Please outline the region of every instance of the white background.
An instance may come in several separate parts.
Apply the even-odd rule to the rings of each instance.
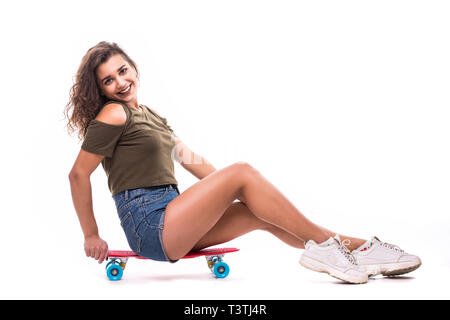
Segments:
[[[449,101],[450,69],[450,4],[445,1],[113,1],[78,1],[15,1],[2,5],[0,62],[2,67],[0,81],[2,115],[1,200],[0,245],[2,252],[2,274],[0,298],[177,299],[208,299],[413,298],[448,298],[450,259],[448,244],[450,201]],[[237,161],[248,161],[276,186],[310,219],[335,231],[364,238],[375,235],[421,257],[424,266],[407,276],[394,279],[377,278],[362,286],[344,286],[333,278],[304,269],[297,263],[302,252],[287,246],[264,232],[255,232],[226,244],[241,248],[240,252],[227,256],[232,271],[225,280],[214,280],[201,259],[183,260],[176,264],[134,260],[129,262],[122,281],[114,283],[107,280],[102,266],[85,257],[81,230],[72,204],[68,175],[80,147],[77,137],[67,135],[62,112],[69,98],[69,90],[82,57],[88,49],[103,40],[117,42],[136,61],[141,73],[139,102],[149,105],[163,115],[181,139],[219,169]],[[119,223],[101,165],[92,176],[94,208],[101,235],[113,249],[128,249],[127,244]],[[176,174],[181,192],[198,180],[176,163]]]

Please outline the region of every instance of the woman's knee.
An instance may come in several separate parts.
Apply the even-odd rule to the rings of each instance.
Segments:
[[[239,177],[243,177],[247,178],[259,173],[253,166],[246,162],[242,161],[239,161],[230,166],[232,167],[232,168]]]
[[[255,168],[248,163],[243,161],[238,161],[227,168],[232,172],[232,179],[236,182],[238,182],[239,188],[237,198],[242,201],[244,199],[243,190],[250,182],[256,178],[259,173]]]

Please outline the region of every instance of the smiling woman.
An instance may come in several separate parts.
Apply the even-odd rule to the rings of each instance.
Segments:
[[[368,274],[402,274],[418,268],[422,261],[416,256],[406,254],[396,246],[388,245],[374,237],[371,241],[345,236],[341,237],[309,220],[273,185],[257,170],[245,162],[237,162],[217,171],[206,159],[197,157],[173,132],[166,120],[145,105],[140,105],[137,100],[137,85],[140,77],[135,64],[116,44],[102,42],[89,50],[83,59],[77,74],[77,80],[72,89],[68,109],[74,108],[68,125],[79,129],[84,140],[77,158],[69,175],[73,201],[85,238],[85,251],[87,256],[95,258],[100,263],[106,258],[108,251],[107,244],[99,235],[93,212],[90,175],[101,162],[104,169],[122,227],[132,250],[141,256],[160,261],[176,261],[191,251],[226,242],[254,230],[266,230],[294,248],[306,249],[300,260],[301,265],[315,271],[327,273],[344,281],[355,283],[364,283],[368,281]],[[201,180],[180,194],[174,174],[174,160],[179,161],[183,167]],[[193,159],[194,163],[185,163],[185,159]]]

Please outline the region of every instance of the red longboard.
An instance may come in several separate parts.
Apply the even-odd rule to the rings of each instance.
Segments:
[[[213,274],[218,278],[224,278],[228,276],[230,268],[223,260],[224,254],[239,251],[237,248],[211,248],[207,249],[203,249],[198,251],[191,251],[181,259],[197,258],[195,257],[205,256],[208,266]],[[147,258],[138,255],[132,251],[118,250],[109,250],[107,259],[111,260],[106,266],[106,272],[109,279],[113,281],[119,280],[121,279],[127,262],[129,258],[134,258],[147,260]]]

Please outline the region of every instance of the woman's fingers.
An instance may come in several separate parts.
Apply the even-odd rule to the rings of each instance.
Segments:
[[[106,242],[99,237],[97,236],[95,237],[85,239],[85,252],[87,257],[91,257],[99,261],[97,262],[101,263],[106,259],[108,252],[108,246]]]
[[[98,263],[100,264],[105,260],[106,260],[108,253],[108,247],[106,246],[101,253],[99,259]]]

